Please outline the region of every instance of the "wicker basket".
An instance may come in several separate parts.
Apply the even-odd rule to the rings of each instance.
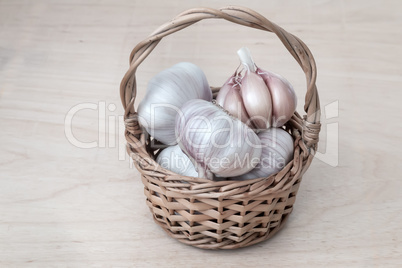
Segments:
[[[281,229],[291,212],[302,177],[312,161],[316,150],[320,128],[319,119],[320,115],[319,100],[316,85],[316,67],[312,54],[302,41],[254,11],[243,7],[228,6],[218,10],[207,8],[198,8],[185,11],[169,22],[163,25],[134,48],[130,56],[130,66],[121,83],[121,98],[125,113],[127,149],[142,177],[142,181],[145,187],[146,202],[153,214],[155,222],[171,236],[182,242],[196,247],[208,249],[230,249],[244,247],[260,242],[269,238]],[[204,179],[181,176],[163,168],[154,161],[157,150],[151,146],[151,138],[139,124],[133,103],[136,97],[136,82],[135,73],[138,67],[156,46],[163,37],[187,27],[203,19],[224,19],[231,22],[266,31],[275,33],[302,68],[307,80],[307,90],[304,109],[307,114],[303,118],[296,112],[284,128],[294,137],[294,159],[278,173],[269,177],[243,181],[211,181]],[[215,97],[219,89],[212,88]]]

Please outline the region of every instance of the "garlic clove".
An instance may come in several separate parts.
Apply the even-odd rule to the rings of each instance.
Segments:
[[[243,103],[243,100],[240,93],[240,86],[236,79],[238,78],[236,72],[232,77],[230,77],[220,89],[216,99],[217,104],[218,104],[222,107],[232,115],[240,119],[244,123],[253,129],[254,127],[248,115]]]
[[[194,177],[198,177],[198,174],[193,164],[185,153],[181,149],[178,144],[174,146],[171,146],[166,148],[161,151],[156,160],[156,162],[164,168],[181,175],[186,176]]]
[[[294,144],[293,139],[290,134],[281,128],[270,128],[259,133],[258,136],[261,140],[262,150],[261,159],[258,165],[252,170],[246,174],[239,176],[233,177],[228,180],[243,180],[259,178],[268,177],[278,172],[292,160],[294,151]]]
[[[240,86],[238,85],[234,85],[229,91],[225,100],[225,102],[223,106],[222,107],[226,110],[232,115],[236,117],[251,128],[254,128],[254,126],[250,119],[245,107],[243,103],[243,99],[240,93]]]
[[[212,93],[210,89],[205,75],[201,69],[194,64],[186,62],[182,62],[162,71],[156,75],[149,81],[146,94],[144,98],[138,106],[138,118],[141,125],[151,136],[165,144],[169,145],[173,145],[177,144],[174,125],[176,116],[180,111],[181,106],[190,99],[203,99],[208,101],[212,101]]]
[[[261,77],[264,81],[268,88],[271,94],[272,100],[272,126],[276,127],[280,127],[284,125],[292,116],[296,109],[297,105],[297,98],[294,90],[292,86],[286,79],[279,75],[274,73],[257,68],[257,72]]]
[[[272,101],[270,93],[264,81],[256,72],[256,67],[252,59],[250,51],[247,47],[243,47],[237,52],[240,59],[241,63],[246,69],[245,73],[241,80],[241,94],[243,101],[244,106],[252,123],[259,129],[264,129],[269,128],[271,124],[272,110]]]
[[[270,93],[262,78],[255,73],[251,72],[251,71],[247,69],[241,81],[241,95],[243,100],[244,106],[251,121],[258,129],[265,129],[270,127],[272,115],[272,102]]]
[[[221,106],[223,107],[225,103],[225,98],[226,100],[227,95],[232,88],[236,83],[237,72],[231,76],[223,85],[220,89],[216,98],[216,103]]]
[[[182,116],[178,115],[176,119],[176,133],[178,137],[179,145],[186,154],[197,163],[196,167],[199,177],[213,179],[214,175],[225,177],[230,177],[244,174],[251,170],[258,164],[261,154],[261,144],[257,135],[248,127],[238,119],[227,114],[223,109],[218,106],[206,101],[197,99],[188,101],[182,108]]]

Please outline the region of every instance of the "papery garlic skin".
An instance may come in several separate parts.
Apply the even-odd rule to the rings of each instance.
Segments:
[[[189,100],[194,99],[212,100],[212,94],[205,75],[201,69],[194,64],[186,62],[182,62],[160,72],[149,81],[146,94],[144,98],[138,106],[138,110],[139,122],[151,136],[165,144],[169,145],[173,145],[177,144],[174,125],[176,116],[180,111],[181,106]]]
[[[252,58],[249,50],[246,46],[237,51],[239,57],[242,64],[245,68],[245,73],[241,80],[241,94],[244,106],[252,123],[259,129],[264,129],[269,128],[271,124],[272,110],[272,100],[271,95],[264,81],[256,72],[256,67]]]
[[[228,178],[228,180],[243,180],[259,178],[268,177],[280,171],[286,165],[292,160],[294,151],[294,143],[293,139],[290,134],[281,128],[270,128],[259,133],[258,136],[261,140],[262,148],[261,160],[259,164],[252,170],[248,173],[243,175],[231,178]]]
[[[272,120],[271,122],[273,127],[281,127],[291,118],[295,111],[297,106],[297,97],[294,90],[292,86],[286,79],[279,75],[269,71],[263,70],[257,67],[257,74],[263,79],[269,90],[271,95],[272,101]]]
[[[194,177],[198,177],[198,173],[195,168],[193,164],[185,153],[181,149],[178,144],[174,146],[171,146],[166,148],[161,151],[156,160],[156,162],[164,168],[181,175],[185,176]]]
[[[244,174],[251,170],[258,164],[261,154],[261,143],[259,138],[252,130],[239,120],[229,115],[218,106],[203,100],[190,100],[182,106],[182,116],[177,115],[176,122],[176,132],[179,138],[179,144],[183,151],[195,162],[199,177],[213,179],[213,174],[223,177],[230,177]]]

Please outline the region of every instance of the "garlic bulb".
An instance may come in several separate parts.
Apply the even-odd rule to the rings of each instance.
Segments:
[[[178,115],[176,119],[176,132],[178,136],[178,142],[181,148],[195,164],[199,177],[213,179],[213,174],[223,177],[230,177],[244,174],[251,170],[258,164],[261,154],[261,143],[258,137],[252,130],[239,120],[229,115],[220,107],[210,102],[198,99],[189,101],[182,106],[182,116]]]
[[[165,144],[170,145],[177,144],[174,127],[176,115],[179,112],[182,105],[189,100],[194,99],[202,99],[212,101],[212,93],[210,89],[204,73],[199,67],[191,63],[186,62],[182,62],[160,72],[149,81],[146,94],[144,98],[139,105],[138,110],[139,122],[151,136]]]
[[[280,171],[286,165],[292,160],[294,148],[293,140],[290,134],[281,128],[270,128],[259,133],[258,136],[261,140],[262,148],[261,160],[259,164],[252,170],[248,173],[241,176],[239,176],[232,178],[228,178],[231,180],[241,180],[258,178],[267,177]]]
[[[274,73],[257,68],[257,73],[261,76],[268,88],[271,94],[272,100],[272,126],[276,127],[280,127],[284,125],[291,117],[296,109],[297,103],[297,98],[294,90],[292,86],[286,79],[279,75]]]
[[[265,129],[271,126],[278,127],[283,126],[291,117],[296,109],[297,99],[293,88],[287,80],[276,74],[261,69],[257,67],[251,57],[250,51],[244,47],[237,52],[239,56],[241,63],[244,67],[245,72],[243,76],[236,72],[222,87],[217,97],[217,102],[233,115],[245,122],[249,122],[248,125],[260,129]]]
[[[156,162],[164,168],[174,172],[181,175],[193,177],[198,177],[198,174],[194,166],[186,154],[180,149],[179,145],[174,145],[176,146],[171,146],[166,148],[161,151],[156,160]]]

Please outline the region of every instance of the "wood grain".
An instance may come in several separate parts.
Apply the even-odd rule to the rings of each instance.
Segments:
[[[401,228],[402,195],[400,140],[401,99],[402,25],[402,4],[397,1],[223,1],[219,3],[211,0],[197,1],[40,1],[2,0],[0,7],[0,267],[235,267],[239,266],[262,267],[326,267],[398,267],[402,263]],[[124,153],[123,127],[117,124],[123,112],[119,98],[119,83],[128,67],[129,53],[134,46],[160,25],[186,9],[198,6],[220,7],[228,4],[248,6],[302,39],[314,54],[318,69],[317,83],[323,112],[323,127],[319,151],[322,155],[314,161],[304,178],[296,200],[295,208],[283,230],[270,240],[248,248],[234,251],[204,251],[181,244],[167,236],[153,221],[146,205],[139,174],[130,164]],[[224,22],[211,20],[197,24],[163,40],[138,71],[138,99],[142,98],[147,82],[155,73],[180,61],[192,61],[203,68],[211,84],[219,87],[238,65],[236,49],[247,45],[261,66],[284,75],[295,86],[299,99],[298,111],[302,111],[305,86],[303,75],[297,64],[273,35]],[[77,112],[72,120],[72,131],[78,141],[99,143],[95,148],[84,149],[73,145],[65,133],[65,120],[72,108],[93,103],[96,110],[87,109]]]

